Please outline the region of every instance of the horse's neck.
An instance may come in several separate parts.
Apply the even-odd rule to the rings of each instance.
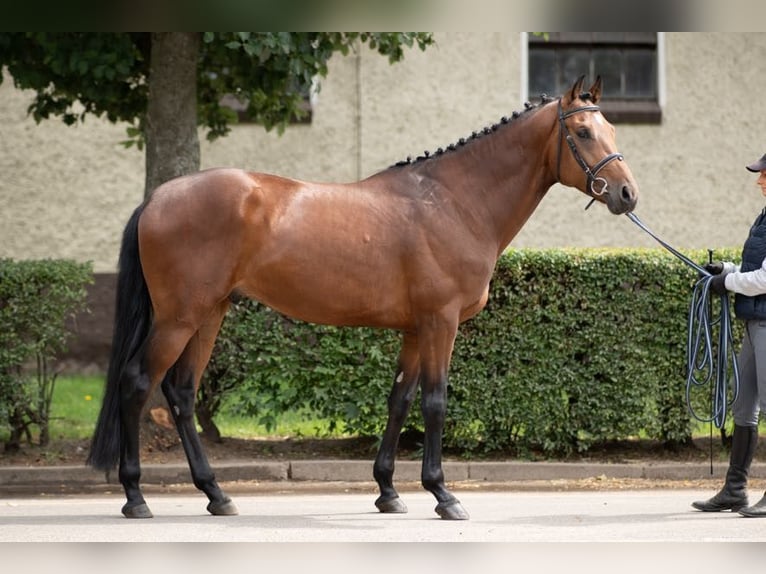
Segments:
[[[543,110],[537,110],[538,117],[530,117],[517,120],[518,124],[509,124],[437,160],[429,167],[429,175],[440,181],[445,192],[450,194],[453,202],[461,206],[466,216],[467,224],[474,227],[476,233],[487,234],[489,240],[497,243],[498,255],[505,249],[537,207],[547,191],[555,181],[551,167],[544,165],[545,147],[550,143],[553,120],[548,121]]]

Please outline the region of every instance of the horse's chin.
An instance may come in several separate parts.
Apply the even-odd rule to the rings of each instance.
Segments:
[[[615,206],[608,202],[607,203],[607,207],[610,213],[617,215],[622,215],[628,212],[633,211],[629,206],[619,205]]]
[[[605,202],[608,209],[612,214],[617,215],[622,215],[631,212],[635,209],[636,201],[624,201],[620,199],[614,200],[610,195]]]

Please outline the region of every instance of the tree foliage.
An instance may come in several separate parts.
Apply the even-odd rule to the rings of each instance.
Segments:
[[[234,111],[222,103],[225,97],[234,97],[245,106],[245,116],[281,133],[291,120],[304,114],[303,100],[328,72],[328,61],[335,52],[346,54],[365,45],[394,62],[401,60],[405,49],[417,45],[421,50],[434,43],[430,33],[388,33],[196,32],[112,33],[26,32],[22,33],[0,33],[0,64],[12,77],[16,87],[36,92],[28,111],[37,122],[57,115],[68,125],[83,121],[90,115],[128,124],[126,146],[145,147],[146,167],[144,194],[147,198],[155,188],[170,179],[199,170],[200,150],[196,127],[204,127],[210,140],[226,135],[237,118]],[[148,406],[163,406],[156,391]]]
[[[434,42],[429,33],[310,32],[204,32],[198,57],[198,124],[206,129],[208,140],[226,135],[237,118],[234,111],[220,102],[224,96],[231,95],[245,103],[247,116],[270,130],[275,128],[281,132],[291,120],[305,113],[301,106],[302,99],[316,83],[316,78],[327,76],[330,57],[337,52],[345,54],[365,44],[394,63],[403,59],[405,48],[417,46],[422,50]],[[142,144],[150,82],[151,33],[120,33],[27,32],[23,33],[0,33],[0,67],[6,67],[16,87],[36,91],[28,111],[37,122],[57,115],[69,126],[91,115],[129,124],[127,144]]]

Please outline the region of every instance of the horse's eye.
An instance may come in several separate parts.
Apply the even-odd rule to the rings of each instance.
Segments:
[[[584,127],[577,129],[577,136],[582,139],[591,139],[591,135],[589,129]]]

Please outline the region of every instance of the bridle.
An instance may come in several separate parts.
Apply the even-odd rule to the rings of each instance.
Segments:
[[[605,194],[608,189],[607,181],[602,177],[596,177],[600,170],[613,160],[623,160],[623,155],[618,152],[607,155],[591,168],[587,164],[580,154],[566,124],[564,119],[581,112],[600,111],[599,105],[587,105],[564,112],[562,109],[561,98],[558,102],[559,135],[558,146],[557,171],[557,179],[560,183],[560,172],[562,149],[562,138],[566,140],[575,160],[587,176],[587,188],[594,199],[588,204],[588,208],[596,198]]]

